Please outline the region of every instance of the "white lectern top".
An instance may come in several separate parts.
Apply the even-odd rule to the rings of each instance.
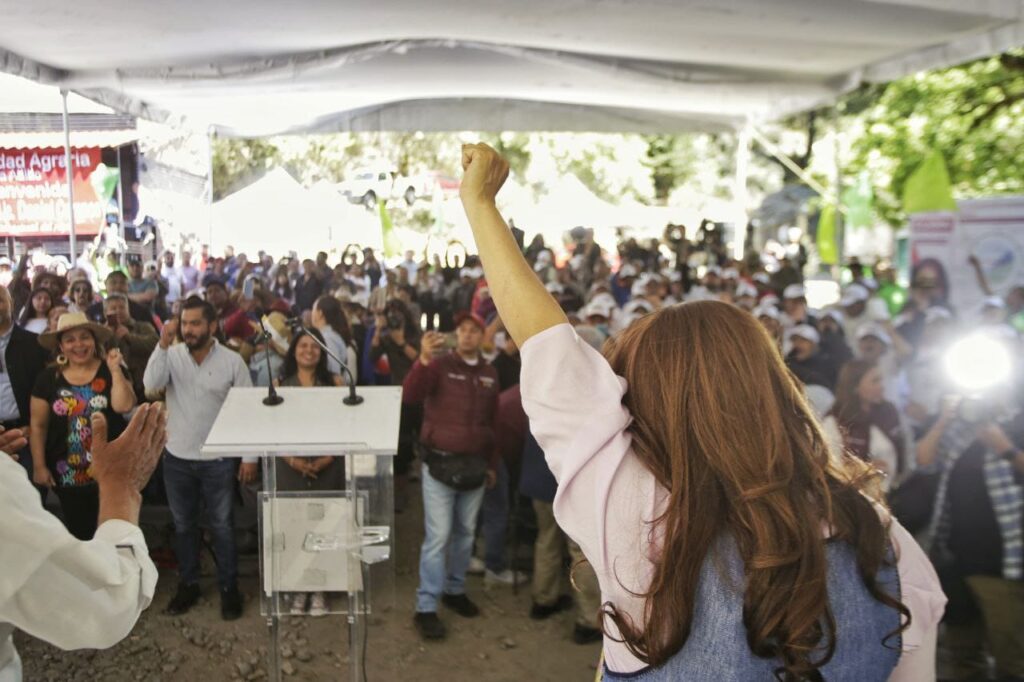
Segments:
[[[281,388],[277,392],[285,401],[276,406],[266,406],[262,402],[267,395],[267,388],[231,388],[202,450],[203,457],[212,458],[283,454],[301,455],[324,454],[330,455],[355,454],[391,455],[396,452],[401,406],[401,387],[360,387],[357,392],[365,401],[353,407],[342,403],[350,389],[337,387]]]

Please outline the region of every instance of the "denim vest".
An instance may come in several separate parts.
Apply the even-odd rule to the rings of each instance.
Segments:
[[[682,648],[660,667],[644,669],[631,674],[620,674],[604,669],[604,681],[629,680],[636,682],[747,682],[775,680],[774,670],[780,666],[779,660],[759,658],[749,648],[743,618],[743,567],[733,540],[720,540],[703,565],[697,589],[698,600],[695,607],[690,635]],[[888,679],[899,659],[902,642],[899,634],[888,637],[900,627],[900,615],[896,610],[877,601],[868,593],[858,572],[854,548],[845,542],[831,541],[826,544],[828,596],[836,625],[835,653],[829,663],[818,670],[826,682],[882,682]],[[897,570],[891,565],[881,569],[875,580],[885,592],[899,599],[901,595]]]

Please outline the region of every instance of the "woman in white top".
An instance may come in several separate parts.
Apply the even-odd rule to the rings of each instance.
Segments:
[[[49,313],[56,303],[50,290],[43,288],[39,288],[33,291],[20,316],[19,325],[28,331],[36,334],[40,334],[46,331],[49,323]]]
[[[772,342],[749,314],[716,300],[675,306],[647,315],[613,341],[603,357],[578,338],[561,309],[533,273],[497,209],[494,198],[508,174],[508,164],[486,145],[463,146],[464,179],[459,190],[500,316],[523,353],[522,403],[559,487],[553,508],[559,524],[581,547],[598,576],[602,594],[607,677],[652,680],[682,679],[727,682],[757,679],[801,679],[917,681],[934,678],[936,633],[945,601],[934,570],[911,536],[865,495],[861,477],[867,468],[852,461],[843,471],[831,463],[818,423]],[[710,600],[705,579],[724,596]],[[851,610],[875,614],[865,621],[850,616]],[[672,672],[684,669],[697,673],[682,677]]]

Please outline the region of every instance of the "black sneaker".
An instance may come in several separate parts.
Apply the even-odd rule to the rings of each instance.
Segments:
[[[459,615],[468,618],[477,617],[480,612],[478,607],[464,594],[453,595],[451,594],[443,594],[441,600],[444,605]]]
[[[229,589],[221,591],[221,615],[223,620],[228,621],[235,620],[241,617],[243,609],[242,597],[236,586]]]
[[[446,634],[446,629],[444,625],[440,620],[435,612],[417,612],[414,617],[414,624],[421,637],[425,640],[440,640],[445,638]]]
[[[576,624],[573,633],[573,640],[576,644],[583,645],[599,642],[603,639],[603,634],[601,630]]]
[[[572,598],[568,595],[561,595],[554,604],[548,605],[544,605],[533,603],[529,614],[531,619],[538,620],[544,620],[557,613],[570,609],[573,604]]]
[[[175,594],[166,607],[164,612],[169,615],[181,615],[189,611],[191,607],[195,605],[200,597],[200,589],[198,584],[191,584],[179,583]]]

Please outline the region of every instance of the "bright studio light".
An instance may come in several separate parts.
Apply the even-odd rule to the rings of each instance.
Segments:
[[[1010,378],[1012,361],[1008,349],[996,339],[982,334],[973,334],[957,341],[949,348],[944,357],[944,363],[946,371],[957,387],[970,393],[980,392],[1006,381]]]

